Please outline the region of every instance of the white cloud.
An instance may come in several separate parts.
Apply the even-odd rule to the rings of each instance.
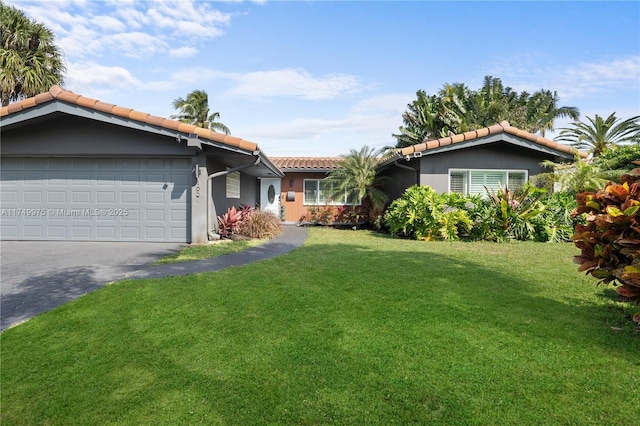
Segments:
[[[343,117],[335,118],[298,118],[284,122],[242,129],[242,136],[255,140],[271,139],[276,140],[285,140],[310,141],[324,139],[331,136],[343,138],[349,135],[357,135],[357,141],[365,138],[370,146],[380,147],[393,143],[391,133],[401,124],[400,118],[406,107],[407,103],[411,102],[411,95],[401,94],[388,94],[364,99],[355,104],[351,108]],[[350,148],[358,148],[349,146],[344,148],[346,152]]]
[[[315,77],[306,71],[288,68],[279,70],[265,71],[260,71],[236,75],[231,77],[237,82],[237,86],[230,90],[230,94],[252,98],[283,97],[292,97],[310,100],[325,100],[348,94],[358,93],[365,90],[356,76],[344,74],[328,74],[323,76]]]
[[[198,50],[192,47],[179,47],[181,48],[171,49],[169,51],[170,56],[178,58],[183,58],[192,57],[196,55],[198,51]]]
[[[304,70],[288,68],[277,70],[237,73],[222,71],[210,68],[191,68],[178,70],[170,75],[170,80],[186,82],[196,81],[200,83],[211,82],[218,80],[227,80],[235,85],[224,93],[225,96],[239,97],[257,101],[264,100],[268,98],[290,98],[319,101],[329,100],[348,95],[360,94],[373,86],[362,85],[358,76],[337,73],[315,76]]]
[[[154,36],[154,35],[142,32],[129,32],[127,33],[121,33],[104,36],[101,40],[102,44],[111,52],[117,52],[121,55],[129,57],[140,58],[144,58],[159,53],[167,52],[168,44],[160,38]]]
[[[124,68],[116,66],[104,66],[92,62],[69,63],[67,77],[65,81],[65,87],[69,90],[85,96],[102,98],[107,99],[105,94],[121,92],[129,90],[133,88],[139,87],[143,84]]]
[[[121,21],[111,16],[101,15],[103,16],[96,16],[92,18],[92,23],[100,28],[105,31],[114,32],[122,32],[126,30],[126,25]]]
[[[167,46],[173,46],[175,50],[192,46],[195,41],[211,40],[224,34],[223,28],[231,23],[231,14],[223,13],[213,8],[215,3],[192,0],[158,0],[156,1],[133,1],[79,2],[59,1],[53,2],[31,1],[26,2],[16,1],[11,2],[14,6],[23,11],[30,17],[42,22],[56,34],[60,46],[68,59],[86,59],[86,55],[108,55],[112,57],[122,56],[138,58],[147,58],[152,55],[163,54],[167,51]]]
[[[510,59],[491,68],[491,73],[502,78],[504,83],[519,91],[524,90],[532,92],[542,88],[557,91],[563,104],[598,94],[604,95],[612,93],[622,88],[630,92],[640,92],[640,55],[634,55],[598,61],[557,65],[553,64],[548,65],[539,59],[530,56],[522,55]]]

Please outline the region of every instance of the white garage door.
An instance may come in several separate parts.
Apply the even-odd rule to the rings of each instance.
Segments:
[[[6,240],[67,240],[90,241],[157,241],[188,242],[190,226],[189,196],[190,192],[190,159],[154,159],[126,158],[3,158],[0,171],[0,236]]]

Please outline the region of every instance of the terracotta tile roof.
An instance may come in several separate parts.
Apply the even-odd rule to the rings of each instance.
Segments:
[[[342,160],[340,157],[270,157],[271,161],[281,170],[294,170],[292,169],[303,171],[324,171],[334,169],[338,169]]]
[[[189,134],[195,133],[201,138],[213,141],[249,151],[255,151],[259,149],[257,144],[240,138],[230,136],[207,129],[165,118],[103,102],[82,96],[66,90],[55,84],[49,91],[0,108],[0,118],[49,102],[56,100],[80,106],[127,119],[144,123],[154,126]]]
[[[572,155],[578,152],[582,158],[586,158],[588,154],[584,152],[578,151],[574,148],[519,129],[511,126],[506,120],[498,124],[485,128],[434,140],[430,140],[419,144],[397,150],[397,153],[404,157],[413,155],[413,154],[449,145],[480,138],[490,135],[501,133],[506,133],[511,134],[557,151]]]

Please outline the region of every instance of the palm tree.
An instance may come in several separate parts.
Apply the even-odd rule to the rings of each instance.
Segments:
[[[606,185],[609,175],[595,164],[589,163],[576,154],[573,163],[556,163],[550,160],[546,160],[540,163],[541,167],[552,169],[552,172],[536,174],[532,180],[537,184],[547,184],[548,189],[566,192],[579,193],[585,191],[594,191],[602,188]]]
[[[610,147],[614,145],[626,142],[640,143],[640,116],[635,116],[622,121],[616,117],[615,112],[605,119],[596,114],[594,118],[587,117],[589,123],[581,122],[574,122],[571,128],[562,128],[560,134],[556,139],[558,141],[568,142],[573,146],[579,149],[587,149],[596,157]]]
[[[579,119],[580,113],[577,107],[566,106],[558,107],[559,98],[556,92],[542,89],[532,95],[527,104],[529,121],[527,130],[533,133],[540,132],[541,137],[545,137],[546,131],[552,131],[554,128],[554,123],[557,118],[570,118],[575,121]]]
[[[184,123],[192,124],[198,127],[206,128],[212,130],[221,132],[229,135],[230,131],[225,125],[217,121],[220,117],[219,111],[209,115],[208,94],[203,90],[195,90],[187,95],[186,100],[180,97],[174,100],[172,104],[175,110],[179,110],[179,114],[170,116],[172,119],[176,119]]]
[[[377,150],[364,145],[360,150],[351,149],[349,154],[341,155],[342,160],[340,164],[341,167],[329,173],[328,181],[332,183],[332,198],[337,199],[344,198],[345,193],[349,194],[349,199],[369,199],[374,209],[381,211],[388,198],[382,187],[387,182],[387,177],[381,176],[377,173],[377,167],[383,156],[386,150],[382,149]]]
[[[0,82],[2,106],[7,106],[9,103],[47,91],[55,84],[63,84],[63,74],[66,70],[60,49],[54,44],[55,37],[52,31],[47,28],[42,24],[28,18],[22,11],[0,2]]]
[[[426,139],[434,139],[439,137],[442,124],[438,114],[439,103],[436,96],[426,94],[424,90],[420,90],[416,93],[417,99],[407,106],[407,110],[403,115],[403,126],[399,127],[400,133],[391,135],[397,139],[396,147],[401,148],[421,143]]]

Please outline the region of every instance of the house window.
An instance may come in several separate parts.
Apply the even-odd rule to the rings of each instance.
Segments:
[[[303,205],[360,205],[361,200],[355,198],[355,196],[347,191],[338,199],[331,199],[332,183],[326,180],[318,179],[305,179],[304,182]]]
[[[233,172],[226,175],[226,198],[240,198],[240,172]]]
[[[528,181],[527,171],[523,170],[476,170],[471,169],[467,170],[449,170],[449,192],[455,192],[467,195],[486,195],[485,187],[490,190],[496,191],[500,188],[507,188],[512,191],[523,186]]]

